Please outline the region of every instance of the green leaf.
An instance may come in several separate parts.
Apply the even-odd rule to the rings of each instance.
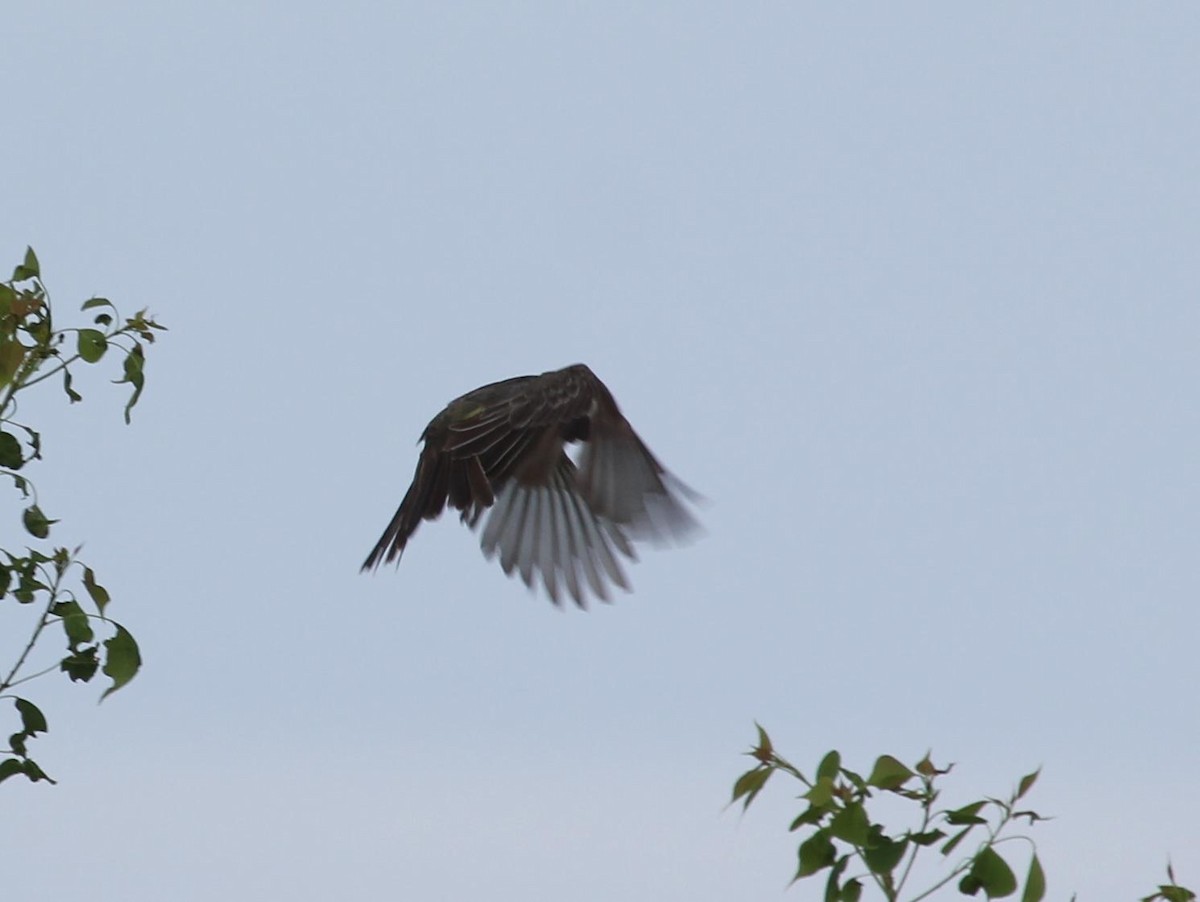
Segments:
[[[24,732],[19,732],[14,734],[10,735],[8,742],[11,753],[23,757],[27,756],[26,738],[28,738]]]
[[[856,878],[853,878],[844,884],[841,891],[839,902],[859,902],[862,894],[862,882]]]
[[[1176,885],[1160,885],[1159,889],[1161,898],[1166,902],[1193,902],[1196,898],[1196,894],[1184,887]]]
[[[974,888],[966,894],[973,895],[978,889],[982,889],[989,899],[1003,898],[1013,894],[1017,888],[1017,880],[1012,870],[1000,855],[991,846],[987,846],[976,856],[964,881],[970,880],[970,886]]]
[[[1017,820],[1023,818],[1027,819],[1030,825],[1040,820],[1052,820],[1052,818],[1042,816],[1036,812],[1029,810],[1022,810],[1012,812],[1012,819]]]
[[[856,846],[863,846],[867,843],[870,829],[870,822],[862,804],[856,802],[849,804],[832,818],[828,827],[829,833],[835,838]]]
[[[115,311],[115,306],[108,299],[99,297],[94,297],[82,303],[81,312],[98,307],[107,307]]]
[[[124,415],[127,425],[131,422],[131,410],[137,404],[144,386],[144,377],[143,373],[144,361],[144,353],[139,343],[135,344],[126,357],[123,364],[124,376],[117,384],[128,383],[134,385],[134,390],[125,408]]]
[[[1034,784],[1040,774],[1040,767],[1033,772],[1022,777],[1019,783],[1017,792],[1014,798],[1014,801],[1023,797],[1026,793]]]
[[[867,791],[867,782],[857,773],[843,767],[841,771],[843,776],[861,793]]]
[[[758,767],[743,774],[735,783],[731,804],[745,795],[743,810],[745,810],[761,790],[774,771],[770,767]]]
[[[1039,860],[1035,852],[1032,857],[1021,902],[1041,902],[1045,894],[1045,875]]]
[[[1196,894],[1185,887],[1178,885],[1172,863],[1168,860],[1166,868],[1169,884],[1158,886],[1159,892],[1142,900],[1142,902],[1155,902],[1160,899],[1164,902],[1194,902]]]
[[[793,832],[802,826],[809,825],[817,825],[829,813],[828,809],[810,805],[807,809],[794,819],[789,828],[789,832]]]
[[[914,776],[914,772],[897,759],[888,755],[878,757],[867,783],[872,786],[887,790],[897,789]]]
[[[36,504],[26,509],[23,513],[23,523],[26,530],[36,538],[43,539],[49,535],[49,526],[60,521],[54,520],[48,520]]]
[[[57,781],[52,780],[33,760],[27,759],[22,763],[22,770],[31,782],[37,782],[40,780],[44,780],[53,784]]]
[[[83,400],[82,396],[72,388],[73,378],[69,369],[63,368],[64,378],[64,390],[72,404]]]
[[[140,651],[132,635],[119,624],[114,623],[117,632],[114,636],[104,642],[106,652],[103,672],[113,680],[113,684],[102,694],[101,701],[128,683],[137,673],[141,665]]]
[[[841,893],[839,885],[839,880],[841,875],[845,870],[849,863],[851,855],[845,855],[838,859],[831,869],[826,884],[824,898],[825,902],[837,902],[841,897]]]
[[[140,344],[135,344],[128,354],[124,362],[124,379],[140,387],[144,380],[143,374],[144,366],[144,351]]]
[[[98,610],[100,614],[103,614],[106,607],[110,601],[110,596],[106,589],[95,581],[94,573],[90,567],[84,567],[84,572],[83,581],[85,588]]]
[[[25,357],[26,350],[22,344],[14,338],[4,337],[0,342],[0,384],[8,384],[19,370],[21,364]]]
[[[15,268],[12,281],[17,282],[40,276],[40,265],[35,253],[31,247],[27,247],[23,263]]]
[[[908,839],[918,846],[930,846],[946,836],[945,832],[939,829],[934,830],[921,833],[909,834]]]
[[[1158,892],[1142,898],[1139,902],[1194,902],[1196,895],[1188,889],[1176,884],[1174,876],[1169,872],[1170,884],[1158,885]]]
[[[33,761],[27,758],[23,760],[16,758],[8,758],[0,763],[0,783],[12,776],[22,774],[32,781],[46,780],[51,783],[55,782]]]
[[[13,470],[19,470],[25,462],[22,452],[20,441],[13,434],[6,432],[0,432],[0,466]]]
[[[79,645],[90,642],[95,638],[87,615],[75,600],[70,600],[55,604],[52,613],[62,618],[62,623],[72,651]]]
[[[94,329],[82,329],[78,332],[77,341],[77,349],[80,356],[86,363],[95,363],[102,359],[107,348],[107,340],[102,332]]]
[[[978,812],[988,803],[982,800],[945,813],[947,822],[952,825],[971,825],[988,823],[985,819],[978,816]]]
[[[32,603],[35,599],[37,592],[49,588],[37,578],[32,565],[25,569],[18,570],[19,579],[17,587],[13,593],[19,603],[24,604]]]
[[[798,851],[799,865],[794,880],[809,876],[825,868],[833,865],[836,859],[836,848],[830,840],[825,830],[819,830],[801,844]]]
[[[816,774],[817,780],[825,776],[831,780],[836,779],[841,763],[840,754],[835,750],[826,754],[820,763],[817,769]]]
[[[1143,901],[1148,902],[1152,900],[1160,899],[1164,902],[1194,902],[1196,895],[1188,889],[1178,885],[1173,884],[1169,885],[1158,885],[1159,892]]]
[[[872,873],[878,874],[889,874],[893,871],[904,855],[907,841],[895,841],[879,832],[873,837],[861,856]]]
[[[98,669],[97,646],[84,647],[74,653],[63,658],[60,662],[59,669],[66,674],[72,682],[89,682],[94,676]]]
[[[758,741],[756,746],[750,754],[762,763],[766,764],[770,762],[773,755],[773,747],[770,739],[763,727],[756,722],[755,724],[758,735]]]
[[[14,698],[15,705],[21,717],[24,732],[31,736],[38,733],[43,733],[47,731],[47,722],[42,712],[32,703],[22,698]]]
[[[815,807],[825,808],[831,804],[833,799],[834,781],[829,777],[820,777],[808,791],[800,797],[808,801]]]
[[[30,427],[18,424],[17,425],[27,433],[30,446],[30,455],[26,460],[40,459],[41,443],[41,438],[40,433]]]
[[[972,829],[975,825],[969,825],[962,830],[945,843],[940,850],[943,855],[949,855],[961,842]]]

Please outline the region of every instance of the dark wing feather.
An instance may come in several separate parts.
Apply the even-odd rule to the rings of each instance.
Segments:
[[[416,530],[422,519],[432,519],[438,516],[445,507],[449,480],[449,461],[442,455],[433,452],[427,445],[420,456],[413,481],[396,512],[363,565],[362,571],[374,569],[382,562],[392,562],[400,557],[409,539]]]

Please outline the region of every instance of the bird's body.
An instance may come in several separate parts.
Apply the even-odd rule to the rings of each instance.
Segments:
[[[606,582],[629,589],[618,555],[636,559],[631,539],[679,540],[697,527],[694,519],[678,498],[691,492],[661,466],[622,415],[607,387],[583,364],[533,376],[522,376],[486,385],[451,401],[427,426],[421,437],[424,444],[412,483],[397,512],[363,566],[365,571],[399,558],[422,519],[436,519],[448,504],[460,512],[462,520],[475,529],[485,511],[490,511],[481,538],[486,557],[497,555],[506,574],[517,570],[530,587],[537,572],[553,602],[559,602],[561,586],[583,607],[586,587],[606,601]],[[584,443],[578,466],[565,452],[567,443]]]

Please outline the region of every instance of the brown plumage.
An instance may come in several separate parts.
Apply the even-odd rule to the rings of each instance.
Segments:
[[[608,582],[630,590],[619,556],[636,559],[632,540],[679,541],[698,527],[680,497],[695,501],[695,494],[666,471],[633,430],[604,384],[582,363],[538,376],[518,377],[487,385],[453,400],[428,424],[421,437],[424,444],[412,483],[391,522],[361,568],[365,571],[399,558],[422,520],[437,518],[449,503],[474,530],[486,510],[489,514],[480,538],[485,557],[497,556],[506,575],[517,569],[528,587],[537,573],[552,601],[558,604],[563,587],[580,608],[585,606],[585,588],[606,601]],[[582,442],[578,465],[565,453],[567,443]]]

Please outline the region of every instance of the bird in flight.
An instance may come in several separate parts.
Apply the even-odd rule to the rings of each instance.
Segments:
[[[565,590],[579,607],[586,607],[586,589],[607,602],[609,582],[630,591],[620,558],[636,559],[633,541],[680,542],[699,526],[681,499],[696,503],[698,496],[661,466],[620,411],[610,391],[585,364],[578,364],[536,376],[521,376],[483,386],[452,401],[432,419],[422,434],[423,446],[412,483],[387,528],[361,568],[372,571],[382,562],[398,561],[421,521],[437,519],[448,504],[460,512],[460,519],[474,530],[487,511],[480,542],[486,558],[497,556],[506,575],[517,571],[530,589],[536,574],[555,605]],[[582,443],[577,463],[566,452],[567,444]]]

